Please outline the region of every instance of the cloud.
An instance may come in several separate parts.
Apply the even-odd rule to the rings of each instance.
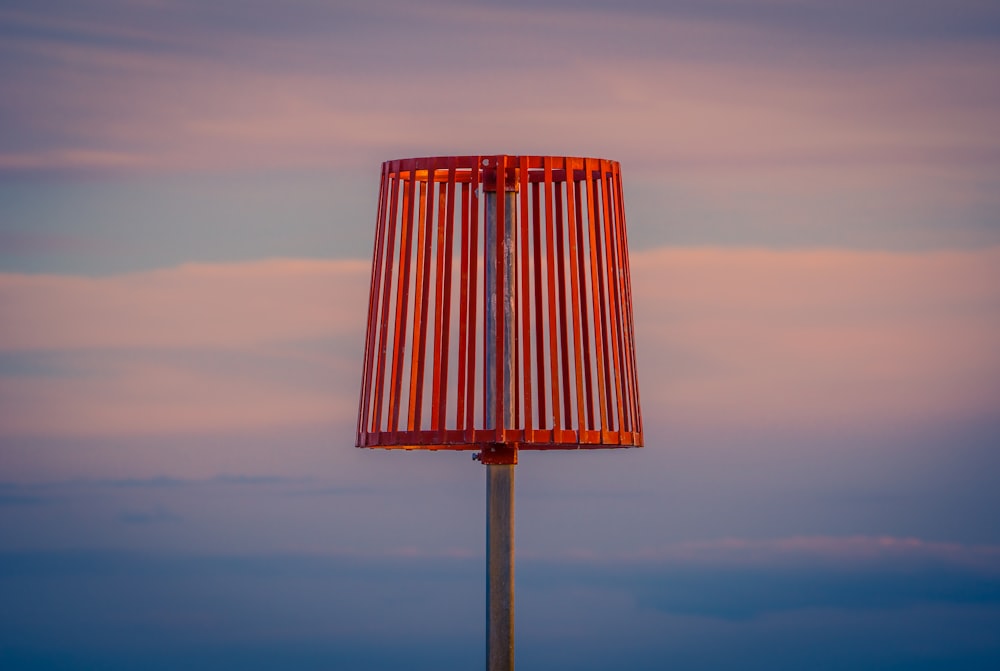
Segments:
[[[965,163],[971,153],[996,161],[998,148],[990,132],[1000,99],[983,91],[995,90],[995,39],[968,45],[954,38],[908,47],[868,37],[849,50],[838,40],[803,43],[801,29],[838,25],[833,35],[858,37],[872,21],[869,6],[834,11],[788,3],[718,4],[706,10],[694,5],[612,12],[575,7],[491,7],[439,2],[416,9],[404,3],[340,6],[326,11],[308,2],[278,13],[225,6],[107,9],[107,28],[67,6],[60,13],[6,13],[11,30],[7,109],[19,129],[17,144],[0,145],[0,169],[222,169],[355,166],[398,153],[473,153],[481,151],[485,128],[511,151],[562,153],[585,137],[588,149],[644,167],[740,173],[748,166],[805,170],[834,163],[872,172],[872,163]],[[930,30],[959,13],[949,6],[916,23]],[[518,91],[517,104],[483,105],[496,90]],[[600,52],[576,47],[581,43],[604,44]],[[172,28],[152,31],[150,16]],[[899,26],[899,12],[893,12],[885,27]],[[423,66],[399,69],[401,59]],[[844,53],[864,62],[844,61]]]
[[[0,276],[0,301],[6,306],[0,350],[38,357],[38,352],[69,352],[57,358],[65,373],[54,378],[49,365],[45,376],[17,375],[0,379],[0,391],[6,399],[3,415],[5,434],[88,435],[114,433],[141,433],[342,420],[355,414],[349,407],[359,367],[353,354],[363,338],[358,326],[365,311],[367,283],[364,263],[277,260],[258,263],[188,267],[101,279],[35,275]]]
[[[789,251],[666,248],[634,253],[632,262],[642,396],[649,426],[787,426],[796,427],[950,421],[993,417],[1000,406],[1000,309],[1000,250],[911,254],[821,250]],[[235,429],[328,422],[353,423],[368,280],[365,262],[276,260],[235,264],[199,265],[103,278],[0,274],[0,300],[5,308],[0,344],[10,374],[0,378],[6,435],[111,435]]]
[[[321,261],[280,259],[238,264],[188,264],[177,268],[103,278],[44,275],[0,274],[0,301],[5,306],[4,331],[0,338],[0,351],[177,347],[241,348],[267,343],[316,339],[358,333],[357,325],[366,309],[368,264],[359,260]]]
[[[578,557],[556,561],[539,558],[518,572],[522,582],[538,589],[558,590],[574,583],[628,590],[638,606],[673,615],[703,617],[737,621],[789,612],[825,610],[858,612],[902,610],[928,604],[968,604],[996,609],[1000,603],[1000,548],[993,546],[973,546],[894,537],[828,537],[821,536],[768,539],[733,539],[678,543],[643,555],[613,558],[606,556]]]
[[[571,591],[596,590],[604,604],[616,603],[624,595],[630,619],[650,610],[675,616],[737,621],[789,612],[831,611],[897,613],[926,605],[947,606],[972,605],[995,610],[1000,606],[1000,555],[996,547],[955,546],[948,557],[927,549],[935,545],[912,539],[816,538],[809,542],[827,549],[817,554],[789,551],[788,545],[802,542],[798,539],[742,542],[742,546],[768,550],[769,560],[740,550],[740,542],[727,543],[728,563],[703,562],[703,555],[639,560],[606,557],[588,560],[561,557],[519,558],[519,593],[544,610],[546,598],[558,604]],[[426,588],[442,589],[450,603],[474,606],[463,587],[481,580],[481,557],[443,551],[434,555],[404,549],[377,554],[233,554],[152,556],[118,551],[60,552],[2,552],[0,558],[3,574],[32,582],[62,579],[74,584],[82,578],[95,577],[114,583],[127,578],[154,576],[191,589],[222,576],[239,584],[254,579],[266,593],[282,587],[298,595],[304,583],[342,594],[366,591],[375,602],[357,609],[367,617],[392,611],[393,593],[406,592],[418,597],[426,610],[442,606]],[[843,562],[840,546],[883,546],[895,542],[907,549],[877,553],[862,562]],[[315,609],[320,602],[307,597],[301,607]],[[290,593],[280,601],[282,607],[295,607]],[[987,555],[992,563],[963,561],[968,555],[978,560]],[[342,609],[335,617],[347,616]]]
[[[336,3],[334,7],[308,2],[277,10],[220,3],[113,5],[0,13],[10,37],[2,46],[5,95],[0,110],[11,132],[0,140],[0,172],[6,175],[101,174],[105,176],[266,172],[332,172],[331,181],[347,182],[392,157],[490,152],[603,155],[623,162],[642,234],[632,237],[644,245],[707,243],[856,245],[894,248],[997,244],[996,232],[989,225],[998,206],[1000,149],[994,127],[1000,108],[996,11],[974,2],[887,9],[854,2],[827,9],[815,3],[632,3],[627,9],[547,3],[544,7],[458,3]],[[515,92],[516,103],[494,101],[496,91]]]
[[[0,575],[9,607],[0,612],[0,660],[27,669],[84,662],[111,669],[131,668],[137,659],[158,659],[171,668],[194,668],[210,660],[213,668],[286,668],[419,669],[468,668],[482,663],[483,571],[481,559],[227,554],[209,556],[55,551],[0,554]],[[601,668],[661,669],[665,658],[679,669],[743,667],[750,658],[756,665],[782,669],[804,668],[821,656],[831,668],[874,669],[890,664],[908,669],[944,664],[950,668],[992,668],[996,659],[997,580],[969,571],[896,572],[890,563],[852,574],[806,564],[782,576],[750,569],[727,572],[714,567],[637,567],[613,563],[590,566],[522,561],[517,568],[518,657],[527,666],[540,661],[545,668]]]
[[[634,255],[633,274],[643,405],[654,422],[762,426],[879,425],[994,416],[1000,404],[1000,356],[992,344],[1000,340],[1000,250],[899,254],[823,250],[799,251],[662,249]]]

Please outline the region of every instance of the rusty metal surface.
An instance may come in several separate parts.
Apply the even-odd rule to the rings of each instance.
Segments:
[[[630,278],[620,168],[616,161],[593,158],[493,155],[402,159],[383,163],[379,194],[356,445],[377,448],[481,450],[490,445],[526,449],[570,449],[642,446],[642,428],[636,372]],[[497,235],[495,222],[511,227],[510,235]],[[495,371],[487,372],[486,356],[495,356]]]

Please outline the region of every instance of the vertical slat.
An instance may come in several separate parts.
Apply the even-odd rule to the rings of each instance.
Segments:
[[[573,352],[575,364],[575,375],[577,406],[577,431],[582,432],[585,426],[585,413],[581,333],[581,308],[580,301],[581,289],[578,276],[578,265],[577,234],[580,226],[576,219],[576,182],[574,176],[575,163],[567,159],[566,166],[567,192],[567,211],[566,218],[568,227],[567,234],[569,245],[570,281],[572,299],[571,303],[573,322]]]
[[[448,179],[444,188],[439,190],[439,210],[437,220],[437,250],[436,273],[434,355],[432,389],[432,431],[442,431],[444,427],[444,417],[447,406],[448,346],[450,323],[452,248],[454,213],[454,163],[451,159],[448,166]]]
[[[638,395],[636,376],[634,350],[634,328],[632,316],[632,310],[631,281],[628,260],[628,253],[627,236],[624,224],[625,219],[624,210],[624,199],[622,191],[620,173],[616,181],[616,201],[618,214],[619,248],[619,254],[622,276],[619,283],[622,287],[623,300],[623,312],[625,327],[626,355],[630,385],[630,420],[631,430],[635,431],[639,430],[637,409]]]
[[[563,410],[563,424],[561,428],[568,429],[572,428],[571,421],[569,359],[567,302],[565,284],[565,246],[563,240],[565,226],[564,224],[561,192],[555,197],[554,219],[555,217],[556,248],[555,252],[558,295],[558,320],[559,324],[561,373]]]
[[[496,168],[495,229],[494,249],[495,253],[494,280],[495,302],[493,306],[495,331],[492,335],[494,343],[495,360],[494,371],[494,407],[488,410],[493,413],[494,420],[492,425],[496,431],[498,442],[500,433],[505,427],[505,410],[504,406],[506,383],[506,368],[504,364],[506,358],[505,335],[507,327],[506,300],[505,301],[506,267],[505,231],[506,227],[505,211],[506,207],[505,180],[506,176],[506,164],[505,157],[496,157],[493,161]]]
[[[469,289],[467,297],[469,302],[468,315],[467,369],[466,426],[468,439],[472,440],[472,433],[475,429],[475,393],[476,347],[477,325],[476,320],[478,237],[479,204],[478,191],[480,187],[480,166],[476,165],[471,172],[470,195],[470,213],[469,230],[470,244],[467,250],[469,254]]]
[[[624,423],[621,430],[632,431],[634,426],[632,409],[633,401],[633,392],[631,384],[632,372],[629,359],[630,353],[627,317],[627,304],[628,299],[623,284],[625,273],[623,266],[622,252],[620,203],[618,197],[617,179],[613,176],[613,198],[615,225],[612,230],[614,235],[614,243],[613,252],[616,266],[615,279],[615,288],[617,299],[617,304],[615,315],[618,326],[618,338],[620,350],[620,362],[625,382],[623,386],[623,415]]]
[[[541,429],[550,426],[546,411],[545,358],[543,325],[544,323],[542,293],[542,259],[541,240],[540,191],[538,182],[533,182],[531,186],[532,208],[533,260],[533,278],[535,319],[534,328],[536,340],[536,360],[537,392],[538,406],[537,411],[538,425]]]
[[[591,353],[590,340],[591,331],[588,317],[587,298],[588,294],[586,276],[587,257],[584,248],[584,231],[582,193],[587,183],[586,171],[581,180],[573,180],[573,187],[575,215],[575,229],[578,283],[574,293],[574,299],[580,303],[580,329],[582,344],[581,354],[584,385],[583,397],[585,401],[586,411],[586,429],[594,430],[592,357]]]
[[[441,405],[442,337],[444,282],[444,271],[445,225],[444,227],[446,194],[447,186],[438,189],[438,212],[434,229],[437,242],[437,252],[434,265],[435,306],[433,322],[434,328],[432,349],[433,355],[431,389],[431,422],[430,429],[436,432],[440,430],[441,426],[439,414]],[[432,174],[437,167],[436,163],[431,166]]]
[[[433,243],[432,229],[434,217],[433,205],[435,185],[433,168],[430,166],[426,183],[420,182],[420,227],[418,233],[418,247],[416,283],[418,290],[414,312],[413,346],[412,351],[413,362],[411,366],[411,380],[410,403],[411,415],[409,425],[409,431],[419,430],[422,424],[426,343],[428,302],[429,295],[431,254]]]
[[[543,170],[545,197],[545,229],[546,233],[548,308],[549,330],[549,354],[551,377],[553,422],[552,426],[553,430],[562,428],[558,366],[559,362],[557,341],[558,337],[558,304],[556,298],[554,231],[553,219],[554,215],[552,161],[550,157],[544,157]]]
[[[382,295],[382,305],[377,367],[375,381],[375,400],[376,406],[373,415],[373,424],[381,429],[383,404],[385,393],[385,362],[388,332],[390,300],[394,263],[395,234],[397,223],[397,205],[399,193],[398,167],[394,166],[392,181],[390,201],[387,205],[389,217],[389,226],[386,238],[388,244],[386,256],[386,270]]]
[[[403,207],[404,211],[401,234],[399,291],[397,292],[395,330],[395,336],[393,342],[393,360],[389,404],[389,432],[397,432],[400,408],[400,397],[402,381],[403,356],[405,349],[405,339],[408,323],[410,262],[412,252],[413,204],[415,192],[416,177],[413,162],[409,162],[410,167],[403,197]]]
[[[383,237],[385,230],[385,204],[387,180],[386,167],[383,163],[380,181],[377,212],[375,237],[373,249],[372,271],[369,292],[369,302],[362,376],[361,393],[357,426],[358,437],[360,442],[363,433],[367,434],[370,430],[369,414],[372,382],[372,361],[377,333],[377,316],[380,293],[380,283],[384,248]]]
[[[497,353],[495,347],[495,339],[500,327],[497,323],[495,302],[491,302],[491,292],[495,292],[496,278],[496,221],[495,190],[491,199],[488,179],[488,175],[485,170],[482,176],[483,188],[482,200],[483,206],[483,294],[482,298],[484,311],[482,336],[483,374],[481,395],[482,401],[482,415],[480,420],[484,429],[495,431],[497,426],[495,412],[497,379],[495,373]],[[483,159],[483,165],[489,164],[489,160]]]
[[[621,195],[621,215],[623,244],[623,255],[626,274],[626,283],[628,295],[628,309],[630,341],[630,356],[632,368],[632,382],[634,390],[634,410],[636,431],[642,433],[642,419],[639,411],[640,405],[637,369],[635,359],[635,337],[631,274],[630,270],[628,238],[625,222],[624,203],[624,196]],[[621,189],[620,178],[619,179],[619,190]]]
[[[453,291],[453,279],[454,219],[456,188],[456,172],[454,156],[448,159],[448,171],[447,194],[445,208],[446,215],[445,224],[446,229],[445,242],[446,247],[445,260],[443,327],[441,379],[444,381],[441,397],[439,426],[444,429],[446,421],[449,395],[448,390],[450,356],[451,308]]]
[[[628,238],[625,224],[624,199],[623,193],[620,198],[621,202],[621,223],[622,237],[624,242],[623,253],[628,301],[627,310],[629,321],[630,347],[629,351],[632,370],[632,376],[631,380],[634,391],[634,399],[635,431],[642,433],[642,419],[639,411],[640,403],[637,370],[635,356],[635,338],[631,275],[630,270]],[[619,176],[619,192],[621,192],[621,181]]]
[[[608,405],[610,401],[607,396],[610,386],[605,364],[605,352],[607,348],[607,337],[604,320],[605,316],[604,293],[600,263],[603,257],[600,253],[598,232],[601,224],[601,218],[597,206],[597,182],[594,176],[594,165],[589,159],[585,161],[585,176],[587,187],[587,205],[588,209],[591,288],[591,297],[594,326],[594,358],[596,359],[598,380],[597,385],[601,430],[609,430]]]
[[[612,236],[617,224],[615,213],[611,207],[612,198],[611,193],[613,181],[606,161],[601,161],[601,168],[604,231],[605,268],[607,275],[609,310],[608,319],[611,329],[611,335],[617,414],[616,430],[622,432],[624,412],[622,404],[622,382],[623,368],[619,341],[618,316],[621,312],[621,303],[617,286],[618,265]]]
[[[456,428],[461,429],[466,428],[466,403],[467,399],[466,384],[471,385],[475,382],[466,380],[468,370],[467,359],[469,318],[470,276],[469,270],[470,256],[470,242],[469,238],[471,229],[470,214],[470,187],[469,183],[462,183],[462,219],[461,228],[462,232],[460,256],[459,343],[457,371],[458,375],[456,393],[457,403]],[[473,292],[472,298],[474,302],[475,297]],[[467,412],[472,412],[471,407]]]
[[[531,358],[530,345],[530,319],[531,315],[529,273],[530,260],[529,255],[529,241],[528,162],[527,156],[521,156],[519,163],[520,241],[520,285],[517,294],[521,309],[521,331],[522,347],[520,371],[520,376],[523,389],[523,403],[524,413],[523,422],[515,419],[516,426],[529,430],[534,428],[532,417]]]

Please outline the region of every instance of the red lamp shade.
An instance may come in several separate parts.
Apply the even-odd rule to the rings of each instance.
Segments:
[[[358,447],[424,449],[564,449],[641,446],[643,442],[635,359],[631,290],[620,166],[616,161],[591,158],[494,155],[403,159],[383,163],[374,249],[357,436]]]

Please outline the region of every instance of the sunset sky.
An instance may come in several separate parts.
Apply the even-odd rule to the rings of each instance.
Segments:
[[[636,341],[646,445],[642,450],[522,454],[517,471],[517,657],[519,669],[992,669],[1000,666],[1000,4],[986,0],[620,0],[467,1],[7,0],[0,5],[0,667],[7,669],[469,669],[483,665],[485,472],[468,454],[369,451],[353,448],[380,162],[408,156],[506,154],[593,156],[621,161],[631,252]]]

